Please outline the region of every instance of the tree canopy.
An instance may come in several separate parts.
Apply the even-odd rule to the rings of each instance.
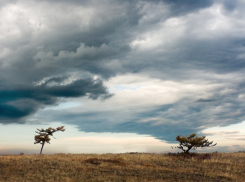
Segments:
[[[189,153],[190,150],[193,149],[195,150],[196,149],[199,147],[209,147],[217,145],[217,143],[213,144],[213,140],[212,142],[207,141],[209,140],[205,138],[207,137],[205,136],[198,137],[195,133],[192,134],[188,136],[184,136],[178,135],[175,140],[179,142],[179,146],[176,147],[180,149],[185,153]]]
[[[63,131],[63,132],[65,131],[64,126],[60,126],[62,127],[58,127],[55,129],[51,127],[50,127],[47,129],[36,129],[39,131],[34,131],[39,134],[37,136],[36,134],[34,138],[35,140],[34,144],[36,144],[40,143],[42,146],[40,152],[41,155],[42,153],[43,147],[46,142],[50,144],[50,142],[51,138],[48,136],[53,136],[53,133],[59,131]]]

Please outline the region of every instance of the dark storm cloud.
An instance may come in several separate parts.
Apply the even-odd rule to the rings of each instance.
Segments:
[[[169,13],[173,16],[178,16],[182,15],[186,13],[191,13],[191,12],[199,10],[205,8],[210,7],[214,2],[214,0],[147,0],[145,1],[151,2],[155,2],[157,3],[162,2],[170,6],[171,10],[171,13]]]
[[[119,67],[120,67],[119,60],[123,55],[130,51],[130,47],[125,39],[128,39],[127,30],[138,24],[141,15],[134,3],[124,2],[119,4],[116,2],[112,3],[108,2],[95,1],[96,7],[90,2],[66,1],[60,1],[52,6],[53,1],[39,2],[36,4],[30,3],[28,6],[25,1],[18,1],[16,7],[20,5],[20,8],[15,8],[11,5],[6,7],[1,13],[2,22],[1,30],[4,32],[0,47],[1,54],[0,61],[0,104],[1,108],[0,113],[1,122],[5,123],[12,122],[24,122],[24,119],[46,105],[50,105],[57,104],[59,98],[66,98],[86,96],[91,99],[96,99],[100,97],[105,99],[111,96],[101,81],[90,79],[83,79],[97,75],[106,78],[116,75]],[[69,84],[59,85],[65,78],[56,76],[66,74],[71,75],[76,72],[76,80]],[[32,8],[41,8],[37,12],[31,15]],[[41,81],[45,79],[45,82],[35,86],[33,84]],[[27,10],[22,8],[21,5],[27,5]],[[84,13],[88,8],[91,15]],[[83,26],[84,21],[89,22]],[[53,7],[52,11],[49,11],[50,7]]]
[[[212,99],[201,99],[203,98],[199,99],[198,98],[197,102],[212,102],[216,100]]]
[[[46,121],[61,121],[68,124],[73,124],[77,126],[80,131],[91,132],[106,133],[104,132],[117,133],[135,133],[145,135],[150,135],[156,138],[170,142],[174,142],[177,135],[182,134],[186,135],[192,133],[197,132],[194,125],[191,127],[183,127],[183,123],[175,124],[170,121],[163,124],[157,124],[153,122],[139,122],[148,114],[150,114],[150,111],[147,113],[139,113],[130,117],[128,117],[119,112],[115,114],[110,112],[100,113],[95,112],[80,114],[76,114],[62,113],[59,111],[52,111],[52,116],[50,117],[49,111],[45,111],[47,118],[42,118]],[[154,114],[154,110],[151,110],[151,115],[153,111]],[[189,126],[192,123],[188,123]]]
[[[125,67],[132,70],[130,71],[141,72],[147,70],[152,70],[161,72],[162,78],[173,80],[178,80],[193,79],[198,78],[199,75],[191,75],[191,72],[186,70],[204,70],[207,72],[222,74],[232,73],[242,71],[245,67],[245,59],[238,56],[243,53],[244,47],[241,38],[235,38],[225,37],[219,40],[215,39],[207,40],[196,40],[193,36],[190,29],[191,32],[187,31],[187,37],[185,37],[178,42],[178,45],[170,46],[162,46],[162,49],[168,50],[163,52],[159,51],[153,50],[144,56],[138,55],[136,54],[134,58],[131,58],[135,61],[129,63],[125,63]]]
[[[223,2],[224,6],[228,11],[232,11],[235,10],[236,6],[238,5],[237,0],[229,1],[231,0],[224,0]]]
[[[135,6],[136,3],[126,1],[119,3],[113,1],[113,3],[107,2],[95,1],[96,7],[93,4],[75,1],[77,4],[73,6],[73,1],[64,3],[60,2],[58,6],[52,1],[46,1],[49,3],[54,3],[52,13],[45,9],[51,6],[41,2],[37,5],[43,12],[43,14],[37,14],[38,18],[32,25],[28,20],[30,18],[20,10],[20,12],[16,12],[16,17],[13,23],[17,22],[15,29],[20,32],[20,36],[16,39],[6,36],[6,40],[1,41],[3,47],[12,50],[16,53],[5,58],[5,62],[10,65],[1,69],[2,74],[7,75],[9,78],[14,77],[8,74],[15,70],[18,80],[22,77],[26,80],[35,82],[44,77],[48,77],[52,72],[52,75],[61,74],[65,72],[69,72],[68,68],[75,70],[82,70],[108,78],[115,75],[119,71],[107,66],[115,59],[121,61],[123,58],[131,49],[129,45],[133,35],[129,32],[137,25],[142,16],[139,8]],[[88,9],[88,14],[78,14],[86,12],[86,8],[92,8],[91,13]],[[28,72],[23,72],[22,69],[28,69]],[[35,37],[35,34],[42,38],[40,39]],[[49,27],[43,30],[42,27]],[[33,30],[33,26],[38,28]],[[66,57],[59,56],[61,54]],[[12,16],[15,15],[13,11]],[[74,12],[70,12],[74,9]]]
[[[55,121],[55,119],[68,124],[74,124],[78,126],[79,130],[87,132],[97,132],[102,133],[106,132],[117,133],[135,133],[145,135],[150,135],[156,138],[170,142],[174,142],[177,135],[188,135],[192,133],[199,133],[203,130],[203,126],[213,127],[214,126],[225,126],[237,123],[245,119],[243,114],[245,111],[243,108],[245,104],[241,104],[238,107],[236,102],[229,108],[224,108],[220,111],[214,111],[219,107],[227,103],[218,103],[210,105],[194,104],[184,102],[170,105],[165,105],[156,109],[149,109],[149,111],[141,112],[128,117],[119,112],[115,114],[110,112],[100,113],[96,112],[76,115],[72,114],[63,115],[58,111],[54,118],[47,118]],[[124,122],[117,122],[122,120]],[[239,112],[237,113],[231,113],[233,112]]]
[[[96,99],[100,98],[105,99],[111,97],[106,88],[100,80],[93,80],[92,78],[76,80],[70,83],[64,85],[60,84],[67,77],[55,77],[46,80],[43,84],[30,87],[20,86],[18,88],[10,89],[0,90],[0,122],[4,123],[13,122],[23,122],[23,118],[27,116],[32,114],[41,108],[47,105],[52,105],[56,104],[59,100],[58,98],[71,98],[78,97],[87,96],[92,99]]]
[[[208,0],[204,1],[200,0],[184,0],[186,1],[178,0],[163,0],[163,2],[166,2],[170,4],[176,8],[178,8],[182,9],[183,7],[190,10],[195,9],[193,10],[198,9],[199,9],[208,7],[212,5],[214,1],[212,0]]]
[[[117,74],[117,69],[119,65],[117,60],[124,54],[130,51],[130,47],[127,44],[125,30],[138,24],[141,15],[133,4],[126,2],[118,4],[114,2],[115,6],[110,4],[110,2],[104,3],[95,0],[96,8],[90,2],[66,1],[48,1],[35,4],[31,3],[27,6],[40,8],[41,15],[37,13],[32,17],[22,9],[14,9],[4,10],[2,18],[3,22],[10,21],[3,24],[4,37],[1,41],[0,49],[4,55],[0,60],[0,88],[0,104],[1,108],[0,113],[1,123],[23,122],[26,118],[47,105],[52,105],[57,104],[60,98],[67,98],[87,96],[91,99],[96,99],[100,97],[105,99],[111,96],[101,81],[83,78],[91,77],[95,74],[107,78]],[[63,85],[59,85],[65,78],[58,75],[78,73],[77,80],[71,83]],[[85,13],[81,15],[78,15],[86,9],[92,8],[92,13],[91,17]],[[80,27],[83,22],[81,18],[89,22],[84,29]],[[46,10],[51,7],[50,3],[59,3],[54,5],[52,12]],[[40,16],[32,24],[29,20],[36,16]],[[45,79],[44,83],[34,86],[33,84]],[[5,27],[12,23],[14,28],[10,27],[7,32]],[[11,38],[16,35],[10,31],[17,31],[16,38]],[[5,49],[11,52],[4,54]],[[35,34],[42,38],[35,38]],[[71,12],[74,8],[77,12]],[[121,15],[115,15],[121,11]],[[43,30],[43,26],[48,28]],[[25,2],[19,1],[20,4]]]
[[[140,13],[140,8],[136,7],[137,2],[131,1],[108,1],[104,2],[98,1],[83,1],[85,2],[77,1],[63,1],[66,4],[62,4],[62,1],[54,1],[55,2],[59,2],[60,6],[64,8],[63,13],[67,13],[66,20],[60,22],[60,17],[58,16],[53,17],[53,19],[49,20],[50,26],[55,29],[60,29],[58,34],[55,32],[51,32],[52,38],[48,39],[44,38],[45,42],[44,43],[44,51],[52,51],[56,55],[61,51],[75,51],[82,43],[86,46],[93,47],[99,47],[103,44],[107,45],[114,49],[119,47],[119,49],[127,44],[130,39],[130,28],[133,32],[133,27],[137,25],[142,17],[142,13]],[[81,16],[75,15],[79,12],[75,12],[74,15],[70,12],[70,8],[65,8],[67,2],[72,10],[74,2],[77,7],[81,7],[81,11],[85,8],[91,8],[93,12],[87,11],[92,14],[85,15],[85,14]],[[84,28],[82,26],[83,22],[80,19],[86,17],[88,22]],[[54,6],[56,5],[54,2]]]

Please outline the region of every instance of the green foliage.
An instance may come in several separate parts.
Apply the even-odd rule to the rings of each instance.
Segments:
[[[42,154],[42,150],[44,145],[46,142],[50,144],[50,142],[51,138],[48,136],[53,136],[53,133],[59,131],[63,131],[63,132],[65,131],[64,126],[60,126],[62,127],[58,127],[55,129],[51,127],[48,127],[50,128],[44,130],[43,128],[41,129],[36,129],[39,131],[34,131],[39,134],[37,136],[36,134],[34,138],[35,140],[34,144],[36,144],[40,143],[42,146],[40,152],[40,154]]]
[[[209,147],[214,146],[218,143],[213,144],[213,140],[212,142],[207,141],[209,140],[204,138],[206,138],[206,136],[197,137],[195,133],[188,136],[184,136],[178,135],[175,140],[179,142],[179,146],[177,146],[177,148],[182,150],[185,153],[189,153],[190,150],[193,149],[195,150],[196,149],[199,147]]]

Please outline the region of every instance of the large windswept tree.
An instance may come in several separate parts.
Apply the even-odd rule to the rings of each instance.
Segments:
[[[60,126],[62,127],[57,127],[56,129],[49,127],[50,128],[43,130],[45,129],[36,129],[39,131],[34,131],[39,134],[37,136],[36,134],[34,138],[35,140],[34,144],[40,143],[42,146],[40,152],[41,155],[42,153],[42,151],[44,146],[46,142],[50,144],[50,142],[51,138],[48,136],[53,136],[53,133],[59,131],[63,131],[63,132],[65,131],[64,126]]]
[[[207,137],[205,136],[197,137],[195,133],[188,136],[184,136],[178,135],[175,140],[179,142],[179,146],[176,147],[180,149],[185,153],[189,153],[190,150],[193,149],[195,150],[196,149],[199,147],[209,147],[214,146],[218,143],[213,144],[213,140],[212,142],[207,141],[209,140],[205,138]]]

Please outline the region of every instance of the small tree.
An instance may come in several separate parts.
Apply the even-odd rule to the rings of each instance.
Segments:
[[[209,147],[214,146],[218,143],[213,144],[213,140],[212,142],[209,142],[206,138],[205,140],[206,136],[197,137],[195,133],[188,136],[184,136],[178,135],[175,140],[179,142],[179,146],[176,147],[180,149],[185,153],[189,153],[190,150],[193,149],[195,150],[196,149],[199,147]]]
[[[57,127],[56,129],[49,127],[50,128],[43,130],[45,129],[36,129],[39,131],[34,131],[39,134],[37,136],[36,134],[34,138],[35,140],[34,144],[40,143],[42,146],[40,152],[41,155],[42,153],[42,152],[45,142],[49,143],[50,144],[49,140],[50,141],[51,140],[49,136],[53,136],[53,133],[59,131],[63,131],[63,132],[65,131],[64,126],[60,126],[62,127]]]

